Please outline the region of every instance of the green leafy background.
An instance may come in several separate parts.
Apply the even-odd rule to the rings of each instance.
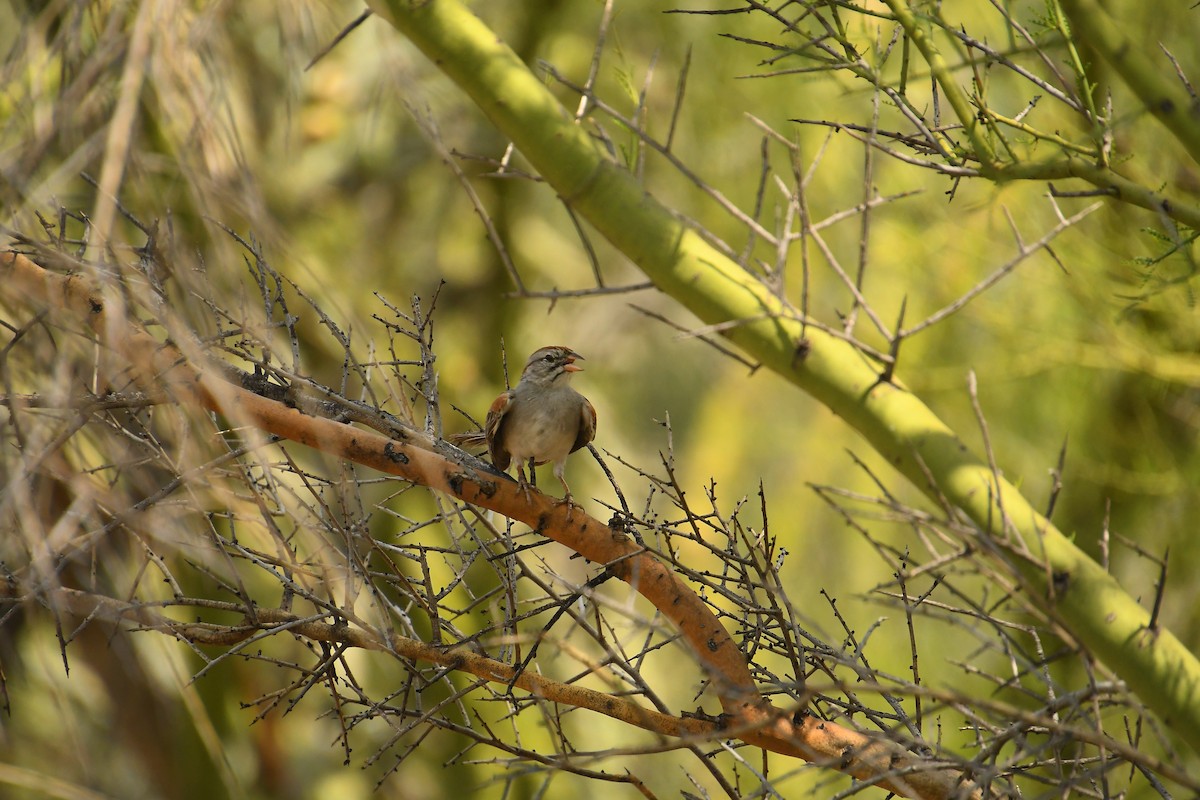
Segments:
[[[766,372],[757,373],[636,310],[641,306],[693,328],[695,320],[655,292],[556,300],[518,298],[468,198],[445,162],[447,152],[497,159],[507,145],[463,96],[388,25],[371,18],[307,72],[304,64],[360,11],[353,2],[293,3],[160,4],[121,202],[144,219],[170,219],[175,239],[201,254],[215,285],[244,284],[241,251],[212,220],[258,240],[274,266],[316,299],[359,342],[378,337],[379,294],[399,305],[437,294],[435,340],[443,398],[479,418],[502,384],[501,341],[514,371],[528,351],[547,343],[567,343],[588,357],[577,383],[598,408],[598,446],[648,470],[657,469],[670,418],[678,476],[694,499],[713,481],[723,513],[764,487],[771,530],[790,552],[783,570],[792,600],[833,643],[843,636],[821,591],[832,594],[880,668],[899,675],[909,668],[904,615],[871,592],[892,576],[873,548],[811,491],[809,482],[877,494],[878,488],[850,454],[861,458],[902,501],[923,504],[835,415]],[[1194,306],[1191,253],[1170,255],[1155,215],[1110,201],[1052,245],[1058,261],[1040,253],[954,316],[903,344],[897,374],[980,451],[983,441],[966,386],[974,370],[992,447],[1005,475],[1044,507],[1061,447],[1068,449],[1054,521],[1096,558],[1104,526],[1171,564],[1161,618],[1194,651],[1200,638],[1194,522],[1200,515],[1200,319]],[[365,726],[349,767],[315,693],[285,717],[276,712],[257,722],[241,702],[268,690],[273,676],[260,666],[232,663],[191,685],[198,664],[181,647],[154,635],[95,637],[69,649],[69,679],[52,630],[36,625],[8,632],[4,657],[12,708],[0,738],[4,763],[118,797],[326,797],[369,793],[388,762],[360,766],[384,728]],[[781,42],[779,26],[762,16],[669,15],[670,3],[617,3],[600,66],[596,93],[624,114],[632,114],[644,89],[646,130],[665,137],[684,58],[691,62],[672,152],[742,209],[753,208],[762,161],[762,123],[799,144],[811,216],[820,219],[863,201],[864,149],[846,133],[789,122],[800,117],[871,124],[873,94],[865,83],[828,72],[760,77],[794,62],[760,63],[773,52],[719,34]],[[26,230],[33,212],[92,205],[95,193],[78,175],[99,171],[104,128],[119,88],[122,60],[103,49],[132,29],[135,4],[83,3],[56,21],[39,3],[0,4],[0,50],[6,53],[0,120],[5,223]],[[874,154],[872,184],[880,195],[918,191],[872,212],[865,293],[884,321],[917,321],[960,296],[1015,254],[1013,226],[1032,242],[1056,222],[1044,183],[953,182]],[[544,185],[494,177],[482,159],[458,159],[531,292],[594,287],[594,274],[571,219]],[[588,75],[602,5],[573,2],[479,4],[476,11],[529,63],[545,62],[576,84]],[[1088,68],[1119,111],[1116,144],[1130,172],[1195,197],[1200,179],[1193,164],[1104,67],[1085,52]],[[378,791],[380,797],[502,796],[507,775],[480,749],[475,766],[443,767],[464,742],[437,732]],[[742,250],[745,229],[662,159],[648,154],[643,175],[656,196]],[[1148,42],[1162,41],[1196,76],[1195,12],[1184,5],[1123,2],[1109,9]],[[959,669],[977,645],[951,626],[921,626],[922,674],[929,683],[987,695],[991,687]],[[830,325],[851,308],[847,293],[810,246],[812,310]],[[1159,568],[1113,541],[1110,567],[1128,590],[1150,605]],[[641,773],[666,795],[696,766],[682,757],[646,756],[605,765]],[[304,367],[317,378],[336,382],[342,353],[306,313]],[[590,459],[574,457],[567,474],[578,497],[613,502],[611,490]],[[995,13],[982,5],[949,9],[976,38],[1004,41]],[[853,215],[824,233],[843,264],[855,265],[862,218]],[[640,272],[591,234],[606,285],[641,282]],[[1030,98],[997,74],[988,101],[1015,116]],[[631,744],[629,731],[588,718],[589,748]],[[59,92],[91,67],[98,73],[68,115],[53,112]],[[815,771],[793,785],[821,796],[844,786]],[[633,164],[639,143],[606,121],[617,154]],[[557,776],[547,796],[572,796],[588,787],[577,778]],[[872,524],[874,535],[904,547],[905,525]],[[635,508],[645,501],[643,482],[617,468]],[[1013,13],[1034,30],[1047,8],[1032,2]],[[799,302],[800,247],[789,262],[789,297]],[[1054,130],[1054,104],[1044,101],[1029,119]],[[534,795],[542,776],[515,778],[516,793]],[[904,119],[884,105],[879,128],[902,129]],[[778,195],[768,190],[764,223],[771,228]],[[787,171],[786,152],[770,147],[771,166]],[[968,735],[945,729],[941,741],[952,748]],[[523,737],[545,735],[532,720],[520,723]],[[1060,200],[1070,214],[1096,198]],[[756,500],[744,511],[748,524],[761,525]],[[575,109],[578,97],[555,86],[566,107]],[[69,54],[47,43],[61,40],[70,26]],[[46,783],[13,796],[44,797]],[[467,429],[468,421],[448,414],[447,427]],[[370,657],[350,655],[369,674]],[[925,77],[911,91],[929,95]]]

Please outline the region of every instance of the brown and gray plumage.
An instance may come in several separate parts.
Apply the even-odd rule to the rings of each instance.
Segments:
[[[484,433],[492,462],[498,469],[507,470],[512,462],[516,462],[519,482],[526,494],[528,485],[524,469],[526,462],[532,461],[534,465],[553,463],[555,475],[563,485],[566,502],[571,500],[570,490],[563,474],[567,457],[593,440],[596,429],[596,413],[591,403],[570,385],[571,374],[582,370],[575,362],[584,358],[565,346],[547,346],[535,351],[527,360],[518,384],[500,395],[491,405],[486,418]]]

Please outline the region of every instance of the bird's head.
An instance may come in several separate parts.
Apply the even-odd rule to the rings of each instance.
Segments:
[[[567,381],[572,373],[583,370],[575,362],[584,358],[566,346],[547,346],[539,349],[529,356],[520,379],[543,385],[550,385],[560,380]]]

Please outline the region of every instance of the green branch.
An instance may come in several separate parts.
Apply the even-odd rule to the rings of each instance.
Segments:
[[[1029,180],[1048,181],[1074,178],[1082,180],[1098,189],[1099,193],[1106,194],[1121,202],[1140,207],[1183,223],[1195,229],[1200,229],[1200,207],[1178,202],[1174,199],[1123,176],[1112,169],[1086,159],[1068,155],[1059,156],[1043,161],[1017,162],[998,169],[990,176],[999,182],[1010,180]]]
[[[997,156],[987,139],[985,129],[979,124],[975,111],[968,97],[955,80],[953,71],[947,63],[929,34],[928,25],[918,24],[917,18],[912,14],[904,0],[885,0],[896,19],[904,29],[906,37],[915,45],[928,65],[931,73],[971,141],[975,156],[980,163],[980,171],[986,177],[990,177],[993,170],[999,166]]]
[[[1069,151],[1079,147],[1062,142],[1063,155],[1046,161],[1001,160],[987,139],[985,126],[979,124],[979,114],[955,78],[929,33],[930,24],[922,22],[909,8],[910,0],[885,0],[894,16],[930,67],[930,72],[970,139],[981,177],[992,180],[1047,180],[1079,178],[1121,201],[1159,213],[1195,228],[1200,221],[1200,208],[1176,201],[1115,172],[1108,166],[1106,153],[1098,152],[1094,161],[1077,158]],[[1091,0],[1062,0],[1079,37],[1098,49],[1146,104],[1148,109],[1166,125],[1194,158],[1200,159],[1200,104],[1181,88],[1162,78],[1163,70],[1155,67],[1142,53]],[[1092,126],[1097,122],[1091,98],[1085,97]],[[984,107],[981,112],[990,119],[999,120],[998,116]],[[1029,128],[1026,132],[1044,139],[1050,138]]]
[[[1149,630],[1149,614],[1098,564],[1089,558],[1032,507],[1011,484],[1000,478],[916,396],[899,385],[878,382],[877,367],[848,343],[809,327],[804,330],[794,313],[756,279],[709,244],[642,188],[632,175],[611,160],[559,104],[544,85],[494,33],[455,0],[408,3],[401,0],[370,0],[369,6],[406,36],[471,97],[500,131],[510,138],[560,196],[642,269],[658,287],[709,324],[740,321],[724,330],[728,339],[832,409],[866,437],[893,466],[932,498],[944,498],[967,514],[999,546],[991,549],[1025,554],[1007,559],[1021,574],[1037,602],[1052,606],[1078,640],[1119,676],[1195,750],[1200,751],[1200,663],[1168,630]]]
[[[1111,65],[1147,108],[1180,142],[1194,161],[1200,162],[1200,100],[1190,95],[1165,64],[1157,65],[1145,54],[1149,47],[1142,38],[1136,41],[1129,36],[1128,29],[1120,27],[1099,4],[1091,0],[1059,0],[1068,16],[1076,38],[1085,41]]]

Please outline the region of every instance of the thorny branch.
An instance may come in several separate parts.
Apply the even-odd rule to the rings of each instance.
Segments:
[[[0,364],[14,463],[2,510],[24,538],[6,544],[0,625],[39,603],[50,609],[64,643],[100,620],[176,636],[206,663],[196,677],[234,658],[261,659],[294,670],[295,681],[254,701],[261,714],[327,686],[348,752],[350,732],[366,719],[383,719],[395,732],[368,764],[413,733],[436,725],[530,763],[607,780],[559,724],[560,708],[545,710],[562,750],[551,757],[505,740],[465,711],[464,698],[478,691],[513,712],[550,704],[587,709],[672,738],[658,748],[689,747],[730,797],[738,793],[707,749],[730,738],[841,770],[897,791],[938,797],[980,788],[1002,795],[1018,774],[1056,794],[1098,795],[1121,768],[1142,773],[1166,797],[1156,774],[1195,791],[1195,779],[1138,751],[1145,738],[1168,739],[1125,692],[1081,657],[1092,682],[1079,691],[1061,692],[1050,669],[1080,657],[1069,635],[1020,595],[1009,576],[981,567],[974,532],[947,507],[942,517],[902,506],[878,481],[880,499],[819,486],[817,491],[896,572],[895,582],[876,589],[909,623],[919,614],[979,640],[978,658],[959,665],[998,692],[1019,692],[1021,706],[939,692],[920,684],[916,636],[910,636],[912,682],[885,675],[868,660],[872,635],[845,624],[842,644],[828,645],[803,627],[777,572],[788,555],[768,531],[765,494],[760,495],[762,529],[743,523],[744,504],[723,510],[714,484],[697,504],[676,478],[669,445],[662,475],[623,463],[652,487],[640,513],[623,506],[607,526],[576,511],[569,522],[543,497],[513,498],[508,480],[439,440],[432,332],[418,303],[411,315],[388,303],[389,361],[353,358],[348,334],[310,302],[346,357],[336,389],[303,374],[299,334],[286,297],[301,290],[270,269],[253,243],[242,241],[262,300],[258,323],[219,306],[201,291],[186,299],[212,312],[204,340],[142,295],[143,280],[161,297],[172,268],[151,225],[141,264],[103,294],[88,276],[113,273],[70,255],[62,212],[47,228],[59,250],[28,245],[45,274],[17,253],[3,258],[34,285],[33,316],[11,324]],[[1195,225],[1195,209],[1152,183],[1113,169],[1115,121],[1111,98],[1094,97],[1079,52],[1054,53],[1068,29],[1059,14],[1049,46],[1000,3],[993,4],[1013,33],[1007,48],[970,35],[934,12],[925,21],[959,47],[937,73],[917,69],[912,36],[900,33],[903,14],[842,3],[766,5],[753,0],[731,14],[766,14],[790,40],[775,42],[730,37],[771,52],[757,77],[835,70],[872,89],[875,113],[869,124],[802,120],[851,134],[869,148],[953,179],[1069,179],[1090,188],[1078,193],[1050,186],[1051,197],[1096,196],[1130,202]],[[548,72],[579,95],[579,109],[606,115],[637,135],[637,175],[651,150],[675,165],[747,231],[745,247],[712,240],[782,295],[792,245],[800,244],[804,322],[852,342],[890,375],[900,341],[951,315],[1038,250],[1081,217],[1058,214],[1059,225],[1029,246],[1015,233],[1017,254],[969,292],[916,325],[887,327],[861,292],[870,211],[906,195],[877,196],[865,180],[861,203],[819,220],[810,218],[806,189],[823,149],[804,174],[793,138],[764,125],[761,183],[753,212],[746,213],[677,158],[671,148],[687,75],[681,74],[665,142],[647,133],[649,71],[634,114],[623,116],[593,93],[612,3],[608,3],[588,79],[579,85]],[[808,317],[808,242],[823,246],[820,231],[852,215],[863,215],[858,271],[843,269],[828,246],[821,253],[891,346],[875,349],[853,339],[853,313],[839,326]],[[726,713],[671,713],[674,699],[652,687],[641,667],[660,651],[679,652],[684,640]],[[128,143],[130,102],[141,79],[136,58],[119,88],[123,112],[109,129],[96,236],[107,243]],[[689,596],[673,627],[639,616],[598,587],[608,575],[667,586],[668,608]],[[593,288],[543,291],[527,288],[482,205],[458,170],[520,297],[552,298],[646,290],[650,283],[607,286],[583,227],[574,217],[597,279]],[[392,656],[404,678],[393,696],[370,696],[344,656],[351,647]],[[569,578],[536,534],[551,536],[601,566],[592,580]],[[535,658],[552,644],[603,690],[549,677],[549,664]],[[913,87],[948,77],[943,86],[972,86],[951,99],[965,118],[941,119],[938,92],[925,99]],[[845,23],[850,12],[885,22],[893,33],[863,47]],[[1026,83],[1016,107],[994,104],[997,66]],[[927,552],[924,559],[875,535],[876,525],[904,525]],[[430,495],[356,471],[352,459],[442,490]],[[1079,117],[1077,140],[1039,122],[1053,103]],[[56,103],[79,106],[98,130],[108,107],[64,90]],[[290,636],[313,646],[300,657],[259,649]],[[443,683],[451,696],[421,710],[411,697]],[[1194,235],[1168,226],[1168,255],[1185,252]],[[1022,147],[1061,148],[1062,159],[1023,161]],[[413,112],[441,154],[461,156],[440,142],[437,125]],[[792,169],[772,170],[767,144],[786,148]],[[494,177],[525,179],[507,149]],[[501,525],[488,509],[531,523],[536,535]],[[762,220],[772,190],[784,197],[774,226]],[[371,508],[394,523],[395,535],[376,536]],[[1104,719],[1130,720],[1119,742],[1104,732]],[[634,620],[643,640],[631,647],[618,627]],[[300,441],[334,457],[323,464],[289,442]],[[194,596],[197,579],[231,601]],[[147,14],[141,11],[135,53],[144,49]],[[180,621],[185,612],[240,621]],[[480,679],[464,688],[449,681],[458,672]],[[371,379],[380,368],[393,370],[387,387]],[[763,261],[753,255],[760,240],[773,252]],[[136,568],[131,576],[111,567],[126,559]],[[884,737],[858,735],[857,726],[882,730]],[[950,742],[956,724],[970,745]],[[653,752],[650,745],[604,753]],[[782,713],[759,698],[780,697]],[[897,110],[885,125],[879,108]],[[148,330],[128,322],[152,317]]]
[[[828,645],[802,627],[777,572],[788,555],[769,533],[766,496],[760,492],[761,531],[743,525],[741,504],[726,513],[711,485],[698,508],[677,480],[671,457],[664,460],[665,477],[625,464],[654,487],[645,510],[634,514],[625,502],[607,525],[536,493],[528,502],[513,481],[425,431],[438,430],[431,316],[415,301],[411,314],[389,303],[390,363],[419,369],[416,383],[396,372],[411,394],[390,393],[401,414],[343,397],[351,375],[367,381],[368,366],[353,360],[347,337],[322,313],[323,324],[347,351],[340,393],[300,374],[295,320],[280,289],[288,283],[244,240],[264,315],[283,331],[287,368],[280,365],[265,329],[212,306],[224,329],[205,345],[175,317],[155,322],[173,333],[169,344],[129,320],[136,295],[107,292],[88,265],[26,242],[45,264],[65,263],[74,273],[62,275],[15,251],[2,256],[7,296],[39,309],[32,324],[61,327],[75,337],[82,322],[103,348],[89,394],[13,391],[10,369],[6,404],[26,457],[16,485],[34,487],[48,475],[75,498],[7,586],[8,617],[29,604],[42,604],[64,623],[64,644],[97,619],[165,633],[188,644],[205,663],[197,679],[231,658],[263,658],[296,671],[294,682],[255,701],[263,714],[288,699],[289,708],[317,686],[328,686],[347,738],[358,722],[380,714],[395,731],[380,753],[423,725],[441,726],[529,761],[601,779],[574,757],[549,759],[431,711],[410,712],[402,701],[460,671],[479,679],[472,687],[517,710],[542,703],[589,710],[672,739],[671,747],[689,748],[731,796],[735,791],[705,753],[705,743],[726,739],[819,764],[913,797],[1006,796],[1018,759],[1003,759],[1004,743],[1038,729],[1109,752],[1104,772],[1123,760],[1188,786],[1187,775],[1105,735],[1086,714],[1064,727],[1062,697],[1049,696],[1053,719],[1027,712],[1014,723],[1004,706],[985,708],[915,686],[893,683],[868,661],[865,637],[847,628],[843,646]],[[897,590],[881,587],[881,596],[901,601],[910,624],[917,613],[993,626],[1016,678],[1043,670],[1048,656],[1030,652],[1022,638],[1039,634],[1027,623],[1014,635],[952,577],[970,566],[974,533],[952,514],[942,521],[887,500],[884,516],[912,525],[933,557],[924,565],[878,541],[846,504],[864,501],[824,489],[821,494],[898,569]],[[200,451],[171,462],[192,465],[132,502],[109,496],[99,518],[86,510],[104,489],[85,475],[131,468],[112,464],[80,473],[63,445],[105,419],[120,438],[147,443],[164,455],[173,448],[161,420],[174,403],[194,419],[200,410],[217,413],[217,432],[228,448],[197,462]],[[424,520],[400,511],[411,488],[393,492],[386,505],[404,527],[395,541],[371,536],[357,497],[285,448],[288,441],[305,444],[346,464],[359,464],[438,490],[438,515]],[[189,595],[154,515],[180,492],[208,498],[203,537],[216,547],[191,566],[238,599],[217,601]],[[640,671],[647,657],[685,641],[724,713],[680,714]],[[123,530],[143,549],[144,561],[132,589],[76,573],[92,552]],[[631,651],[608,616],[630,612],[598,590],[606,577],[618,577],[649,599],[674,628],[642,620],[648,635]],[[409,673],[396,702],[372,699],[341,654],[347,647],[389,654]],[[540,549],[536,533],[562,543],[601,569],[593,581],[547,581],[520,556]],[[982,756],[966,762],[927,740],[922,721],[953,710],[976,733]],[[545,641],[583,665],[595,688],[533,669]],[[280,633],[320,646],[315,666],[261,652]],[[283,592],[276,605],[262,602],[256,580],[236,565],[252,566]],[[482,508],[530,525],[535,536],[499,529]],[[476,592],[471,572],[484,562],[492,564],[498,584]],[[168,615],[188,608],[241,620],[185,622]],[[36,492],[15,501],[30,532],[37,526]],[[433,526],[455,531],[448,545],[408,537]],[[1117,691],[1087,697],[1095,713],[1125,700]],[[56,414],[70,423],[51,438],[31,435]],[[161,573],[169,593],[141,593],[147,572]],[[244,488],[225,498],[199,488],[230,480]],[[467,615],[498,606],[493,626],[475,627]],[[10,344],[9,360],[35,337],[27,324]],[[674,520],[650,511],[656,494],[682,515]],[[839,723],[857,717],[885,735],[866,735]],[[306,519],[317,521],[318,538],[305,544],[300,534]],[[581,633],[599,649],[599,660],[572,642]],[[426,404],[424,425],[415,425],[414,397]],[[457,563],[448,581],[437,576],[440,562]],[[446,601],[460,591],[472,598],[464,608]],[[1011,267],[1049,239],[1022,247]],[[253,374],[234,367],[228,357],[254,365]],[[911,696],[921,712],[911,717],[903,698]],[[575,608],[582,600],[595,611],[595,620]],[[1007,577],[992,573],[987,580],[1000,587]],[[372,482],[352,475],[359,491]]]
[[[478,467],[459,454],[445,455],[448,447],[409,425],[390,425],[389,438],[312,412],[317,407],[305,401],[286,404],[233,383],[211,366],[194,338],[177,329],[169,345],[113,314],[122,303],[81,275],[63,276],[45,270],[21,254],[9,252],[2,261],[8,284],[26,300],[84,320],[95,336],[130,365],[133,384],[165,393],[183,405],[215,412],[241,428],[255,429],[425,486],[530,525],[537,532],[562,543],[636,589],[676,626],[702,664],[725,713],[713,724],[693,725],[675,717],[671,723],[628,703],[608,704],[597,694],[576,695],[574,687],[551,684],[471,651],[411,641],[404,645],[390,629],[371,625],[340,604],[320,599],[327,592],[298,577],[306,568],[285,551],[272,555],[232,542],[225,550],[270,571],[286,590],[280,610],[266,611],[242,588],[244,620],[240,625],[175,624],[149,614],[145,606],[115,606],[98,598],[85,614],[127,615],[144,626],[173,634],[191,642],[234,646],[285,630],[324,643],[388,650],[406,659],[425,660],[530,691],[535,696],[582,707],[604,707],[610,715],[646,727],[655,719],[653,730],[671,735],[736,737],[750,745],[824,764],[909,797],[981,796],[982,790],[970,779],[887,740],[867,736],[811,714],[802,705],[778,710],[760,695],[746,658],[712,611],[663,560],[625,535],[620,524],[613,528],[535,492],[528,501],[514,482]],[[19,597],[54,605],[55,599],[77,603],[82,595],[52,591],[41,578]],[[317,606],[309,617],[288,611],[297,596]],[[371,574],[360,545],[348,539],[348,553],[358,552],[360,576]],[[374,588],[376,604],[392,603]],[[754,571],[764,576],[761,562]]]

